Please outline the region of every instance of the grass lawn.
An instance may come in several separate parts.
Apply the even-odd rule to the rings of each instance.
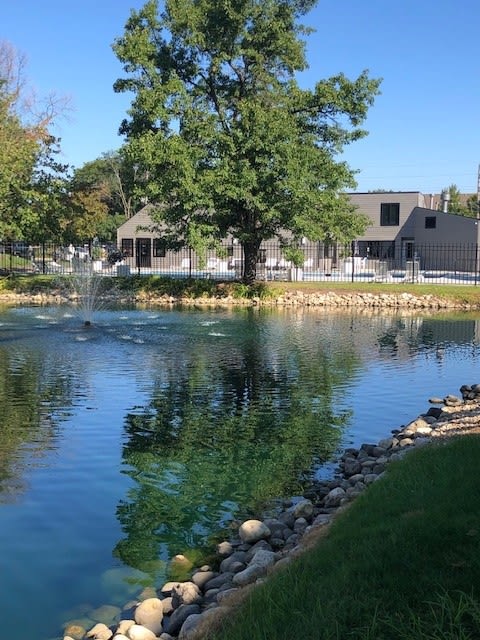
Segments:
[[[231,616],[220,631],[207,633],[208,640],[405,640],[472,640],[480,638],[480,492],[478,488],[478,465],[480,458],[480,435],[467,435],[411,451],[402,461],[392,463],[384,477],[353,502],[345,512],[338,516],[328,533],[315,541],[311,549],[286,567],[272,573],[263,585],[250,591],[235,616]]]

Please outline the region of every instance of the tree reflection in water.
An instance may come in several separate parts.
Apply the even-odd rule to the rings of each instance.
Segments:
[[[207,545],[212,535],[237,515],[247,513],[266,500],[299,493],[317,465],[329,458],[338,445],[348,416],[333,414],[333,392],[342,380],[348,379],[359,362],[349,348],[334,356],[321,345],[310,345],[308,352],[299,344],[294,330],[275,343],[265,340],[261,323],[252,314],[244,340],[226,346],[221,359],[213,363],[211,353],[201,344],[193,344],[181,362],[159,374],[150,407],[128,415],[125,421],[126,439],[123,450],[124,470],[135,482],[126,499],[118,505],[117,515],[126,536],[116,546],[115,553],[124,563],[144,571],[159,569],[163,576],[165,563],[177,553],[194,556]]]
[[[0,450],[0,502],[13,502],[24,490],[25,467],[33,465],[52,448],[54,442],[59,436],[59,423],[62,419],[61,415],[71,402],[72,386],[71,374],[60,367],[52,355],[49,359],[41,358],[38,353],[30,350],[15,350],[0,348],[0,419],[2,443]],[[57,375],[51,375],[52,370],[58,371]]]

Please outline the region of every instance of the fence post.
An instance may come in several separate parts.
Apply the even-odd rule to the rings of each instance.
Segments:
[[[42,273],[45,274],[46,272],[46,253],[45,242],[42,242]]]
[[[351,244],[351,251],[352,261],[351,265],[352,265],[351,276],[351,280],[352,284],[354,282],[355,266],[354,253],[355,255],[355,241],[352,241]]]
[[[478,248],[478,243],[477,241],[475,248],[475,270],[474,285],[477,286],[478,274],[478,252],[479,246]]]

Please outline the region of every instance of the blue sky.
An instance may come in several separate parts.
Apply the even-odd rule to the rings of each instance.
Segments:
[[[303,22],[317,30],[306,39],[309,68],[300,79],[301,85],[313,87],[316,81],[341,72],[353,79],[364,69],[369,69],[371,76],[383,78],[380,95],[371,109],[365,127],[370,132],[366,138],[346,148],[342,158],[357,170],[358,192],[377,188],[433,193],[455,183],[462,192],[476,192],[480,152],[480,46],[479,42],[480,2],[471,0],[321,0]],[[122,140],[116,134],[129,106],[129,96],[113,93],[112,84],[123,72],[110,46],[122,33],[131,9],[142,7],[144,0],[82,0],[76,3],[57,0],[3,0],[0,6],[0,39],[9,41],[27,57],[27,77],[40,96],[51,92],[70,97],[73,110],[56,133],[61,137],[65,163],[78,166],[120,146]]]

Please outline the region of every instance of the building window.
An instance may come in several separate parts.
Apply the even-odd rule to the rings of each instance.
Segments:
[[[153,256],[155,257],[159,257],[163,258],[166,257],[166,244],[164,240],[159,238],[154,238],[153,241]]]
[[[381,203],[380,220],[380,226],[399,226],[399,221],[400,203]]]
[[[436,216],[429,216],[425,217],[425,229],[435,229],[436,227]]]
[[[368,258],[383,259],[389,259],[394,258],[395,254],[395,242],[389,241],[367,241],[366,246],[365,254]],[[364,255],[362,251],[359,255]]]
[[[122,252],[125,257],[132,257],[133,255],[133,239],[129,238],[122,238],[121,247]]]

